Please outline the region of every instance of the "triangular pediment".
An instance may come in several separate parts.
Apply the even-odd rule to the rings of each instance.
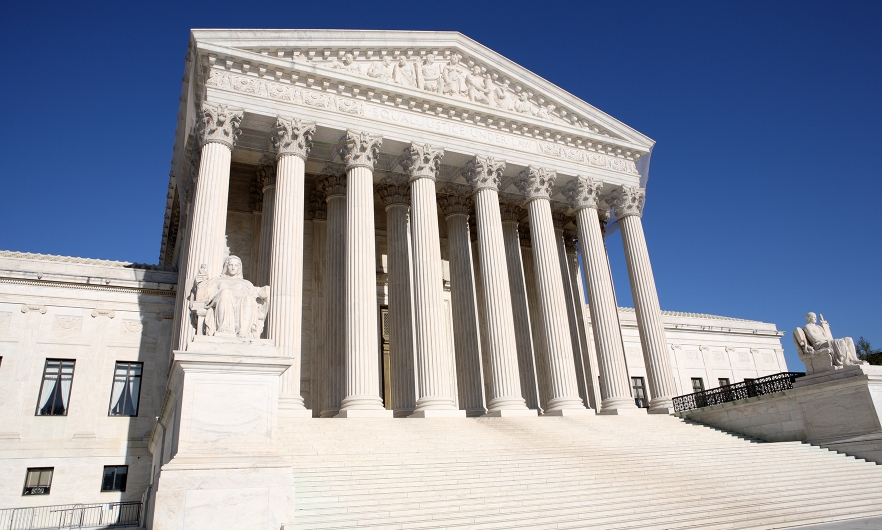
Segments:
[[[281,82],[290,77],[291,82],[332,93],[335,92],[385,98],[404,108],[458,118],[464,115],[571,147],[585,148],[635,162],[650,151],[654,141],[528,70],[457,32],[361,31],[360,30],[193,30],[192,34],[200,55],[208,59],[210,82],[229,83],[229,75],[244,75]],[[248,84],[248,78],[233,78],[232,83]],[[218,79],[218,72],[230,71],[226,79]]]

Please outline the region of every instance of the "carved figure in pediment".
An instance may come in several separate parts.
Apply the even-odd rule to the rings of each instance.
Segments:
[[[196,334],[201,335],[258,339],[262,334],[268,306],[269,286],[258,288],[243,278],[241,258],[231,255],[224,262],[223,271],[219,277],[208,278],[203,264],[195,279],[193,290],[190,296],[190,309],[196,316]]]
[[[517,112],[527,114],[533,114],[534,110],[533,104],[529,100],[529,95],[525,92],[520,92],[518,95],[518,101],[516,102],[514,107]]]
[[[403,55],[393,69],[393,80],[395,83],[410,87],[417,87],[417,80],[416,71],[413,64],[407,61]]]
[[[461,55],[455,52],[451,57],[449,64],[444,67],[442,74],[444,84],[443,91],[444,94],[457,96],[461,95],[466,91],[465,78],[463,67],[460,63]]]
[[[506,79],[500,84],[489,84],[492,88],[491,93],[492,104],[497,108],[505,110],[513,110],[516,101],[516,97],[513,91],[509,87],[510,80]]]
[[[373,62],[371,66],[367,71],[367,75],[372,78],[387,82],[391,79],[392,71],[391,57],[385,56],[381,62]]]
[[[342,61],[335,61],[332,68],[341,70],[352,73],[358,74],[362,74],[360,67],[355,63],[354,56],[350,53],[346,53],[344,56]]]
[[[488,80],[482,73],[481,67],[476,65],[473,68],[472,72],[466,76],[465,81],[469,100],[473,102],[490,103],[490,94],[491,90],[488,84]]]
[[[441,73],[438,65],[434,63],[434,54],[428,54],[424,59],[422,64],[418,70],[418,83],[420,88],[427,91],[437,93],[441,93],[442,89],[442,84]]]
[[[866,364],[866,361],[860,361],[857,357],[853,340],[850,336],[840,339],[834,339],[828,322],[820,314],[820,325],[818,325],[816,313],[810,312],[806,316],[806,327],[794,329],[793,337],[800,358],[806,366],[808,374],[825,371],[839,369],[852,365]]]

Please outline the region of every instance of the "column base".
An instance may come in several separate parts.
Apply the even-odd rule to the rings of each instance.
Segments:
[[[382,409],[349,409],[347,410],[342,410],[333,418],[377,418],[381,419],[386,418],[393,419],[393,411]]]
[[[534,409],[505,409],[501,410],[493,411],[485,413],[482,417],[499,417],[503,418],[512,417],[538,417],[538,411]]]
[[[466,411],[455,409],[428,409],[426,410],[416,411],[407,418],[466,418]]]
[[[671,397],[659,397],[651,400],[649,405],[648,414],[672,414],[675,412]]]
[[[543,417],[553,417],[557,416],[559,417],[568,416],[566,417],[575,416],[594,416],[595,414],[594,409],[582,408],[573,408],[561,409],[552,411],[548,411],[542,414]]]

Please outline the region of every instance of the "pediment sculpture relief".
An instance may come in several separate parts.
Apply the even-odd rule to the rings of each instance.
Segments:
[[[189,308],[196,318],[196,334],[220,337],[259,339],[262,334],[268,307],[269,295],[269,286],[257,287],[242,277],[242,261],[236,256],[230,256],[225,260],[221,276],[209,279],[205,273],[205,265],[201,265],[199,274],[195,277],[193,289],[190,295]]]
[[[839,369],[852,365],[867,364],[857,358],[853,339],[849,337],[834,339],[828,322],[820,314],[820,326],[815,313],[809,312],[806,316],[807,324],[802,328],[796,328],[793,333],[793,338],[800,358],[806,366],[808,374]]]

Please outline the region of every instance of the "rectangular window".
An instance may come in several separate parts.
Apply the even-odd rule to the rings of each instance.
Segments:
[[[729,378],[719,378],[718,381],[720,387],[726,386],[730,385],[730,381]]]
[[[693,378],[691,379],[692,383],[693,392],[700,392],[704,390],[704,386],[703,379],[701,378]]]
[[[103,492],[110,492],[114,491],[125,492],[126,486],[128,466],[105,466],[103,476],[101,490]]]
[[[51,482],[54,468],[28,468],[26,476],[25,486],[23,491],[23,495],[45,495],[50,493]]]
[[[643,377],[632,377],[632,395],[635,399],[635,403],[638,408],[647,408],[648,404],[646,399],[645,382]]]
[[[63,415],[67,415],[75,362],[74,360],[52,359],[47,359],[45,364],[39,399],[37,406],[36,415]]]
[[[117,362],[115,369],[108,416],[122,416],[133,417],[138,415],[138,409],[143,363],[133,362]]]

